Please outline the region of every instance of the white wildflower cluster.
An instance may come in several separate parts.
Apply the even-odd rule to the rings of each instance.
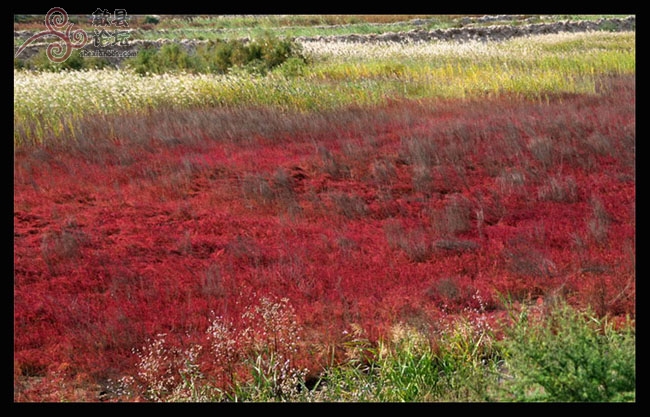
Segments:
[[[118,382],[117,395],[133,395],[135,387],[142,387],[148,399],[155,401],[168,401],[177,402],[192,401],[210,401],[210,391],[202,382],[204,375],[200,369],[199,356],[203,347],[194,343],[185,350],[169,346],[166,340],[166,334],[162,333],[152,340],[148,340],[146,345],[140,350],[134,348],[133,352],[139,357],[138,368],[138,379],[129,376],[121,378]]]
[[[183,402],[187,401],[194,402],[207,402],[212,400],[212,388],[200,382],[205,378],[198,362],[199,355],[203,347],[195,344],[182,352],[183,363],[182,367],[178,370],[181,379],[180,383],[176,383],[168,400],[174,402]]]
[[[292,396],[297,395],[298,386],[307,374],[307,370],[301,370],[294,367],[291,362],[291,356],[297,351],[302,329],[297,322],[295,311],[286,297],[276,301],[263,296],[258,305],[250,306],[244,313],[242,317],[247,324],[242,333],[243,343],[250,348],[255,356],[253,367],[253,372],[257,380],[264,380],[274,390],[273,394],[277,397],[285,399]]]
[[[232,327],[232,323],[226,323],[220,315],[213,319],[211,324],[206,331],[207,337],[210,344],[210,349],[214,363],[222,368],[231,370],[238,357],[237,342],[235,331]]]
[[[296,351],[300,338],[299,334],[302,330],[296,320],[296,316],[295,311],[287,298],[283,298],[276,302],[268,298],[263,297],[258,305],[251,306],[244,313],[242,317],[252,323],[244,332],[244,337],[250,340],[250,345],[257,349],[265,349],[270,347],[274,350],[281,350],[287,353],[292,353]]]
[[[109,379],[107,384],[116,397],[130,397],[134,395],[133,389],[136,385],[135,377],[131,376],[123,376],[116,381]]]
[[[242,365],[248,365],[258,390],[250,392],[252,397],[271,398],[286,400],[298,396],[307,373],[307,369],[298,369],[292,363],[292,357],[298,347],[300,327],[295,320],[295,311],[286,298],[276,301],[266,298],[261,298],[259,305],[250,305],[242,315],[244,327],[240,329],[220,316],[214,316],[206,332],[212,363],[218,366],[231,383],[237,379],[236,374]],[[153,401],[210,401],[221,397],[223,393],[217,388],[209,385],[201,369],[199,357],[203,349],[202,345],[192,344],[186,350],[173,347],[166,342],[167,334],[161,333],[142,348],[132,350],[139,357],[137,378],[123,377],[113,389],[118,394],[133,394],[137,388]]]
[[[171,389],[176,385],[175,381],[174,366],[175,358],[165,342],[166,334],[158,334],[156,339],[148,341],[150,343],[141,350],[134,350],[134,353],[139,356],[138,371],[138,376],[147,388],[147,394],[154,400],[161,401]]]
[[[493,329],[487,319],[488,317],[486,306],[485,302],[477,290],[471,297],[478,305],[478,307],[466,307],[465,312],[471,319],[472,326],[475,330],[476,334],[480,335],[485,334],[492,333]]]

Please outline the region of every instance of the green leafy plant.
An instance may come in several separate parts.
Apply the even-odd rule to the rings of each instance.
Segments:
[[[151,15],[147,15],[143,18],[142,23],[144,24],[148,24],[155,25],[159,23],[160,23],[160,18],[159,16]]]
[[[242,71],[246,73],[265,74],[269,71],[281,65],[291,58],[291,68],[283,70],[287,73],[299,71],[301,61],[303,65],[308,61],[302,56],[300,45],[290,40],[276,38],[268,34],[262,38],[253,40],[247,42],[237,39],[226,41],[219,40],[206,42],[200,45],[193,52],[174,42],[165,43],[159,50],[151,48],[142,49],[137,56],[126,61],[126,65],[139,74],[160,74],[170,72],[206,73],[222,74],[234,71]]]
[[[524,308],[516,318],[504,342],[504,347],[507,354],[506,362],[507,377],[502,388],[506,393],[504,398],[515,401],[601,402],[622,401],[635,401],[635,331],[631,322],[619,330],[609,319],[596,317],[589,311],[580,311],[572,308],[562,301],[541,313]]]

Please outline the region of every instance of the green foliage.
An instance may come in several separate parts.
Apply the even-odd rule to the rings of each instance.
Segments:
[[[218,346],[234,337],[253,349],[245,349],[244,362],[250,373],[250,378],[240,379],[232,375],[233,385],[227,390],[216,388],[205,379],[196,361],[198,346],[184,352],[172,350],[157,341],[140,354],[140,380],[148,384],[144,390],[157,401],[215,401],[262,402],[274,401],[421,402],[443,401],[480,402],[485,401],[622,402],[635,400],[635,347],[634,326],[629,322],[617,329],[606,319],[598,319],[559,302],[536,319],[530,310],[522,310],[503,340],[497,342],[491,329],[478,314],[471,319],[461,318],[431,337],[412,327],[398,324],[393,327],[390,340],[380,341],[375,346],[363,337],[363,330],[356,329],[353,339],[343,345],[348,361],[331,366],[323,371],[318,381],[307,388],[305,381],[306,371],[290,366],[300,329],[295,323],[291,306],[283,299],[278,304],[265,299],[245,313],[255,324],[263,323],[258,335],[249,326],[241,333],[215,339]],[[176,368],[176,375],[168,372]]]
[[[304,58],[294,57],[292,56],[285,61],[276,68],[275,72],[284,76],[288,78],[293,77],[304,76],[307,72],[307,62]]]
[[[137,56],[131,60],[129,64],[134,71],[139,74],[143,75],[150,71],[157,72],[156,63],[156,50],[149,48],[145,48],[140,50]]]
[[[200,72],[203,63],[195,56],[191,55],[176,43],[167,43],[158,50],[147,48],[140,51],[136,57],[131,60],[130,65],[137,74],[144,75],[149,73],[156,74],[161,74],[167,72]]]
[[[275,38],[266,34],[262,39],[246,42],[239,40],[224,41],[218,40],[205,43],[198,46],[195,51],[189,51],[183,48],[177,43],[167,43],[159,50],[147,49],[141,50],[137,56],[127,61],[126,65],[130,67],[139,74],[161,74],[167,72],[207,73],[223,74],[233,70],[264,75],[269,71],[283,64],[289,59],[293,59],[292,66],[294,72],[298,71],[299,62],[306,63],[298,44],[288,40]],[[292,69],[287,69],[286,74],[290,73]]]
[[[204,58],[207,64],[207,68],[209,72],[221,74],[226,73],[233,64],[231,58],[236,47],[239,46],[239,42],[234,42],[212,41],[197,48],[197,53]]]
[[[398,327],[401,334],[394,336],[392,349],[387,351],[383,349],[385,353],[381,355],[378,362],[379,376],[382,388],[379,393],[379,401],[391,401],[410,402],[431,399],[435,398],[435,391],[439,381],[439,371],[437,358],[422,334],[412,329]]]
[[[110,66],[110,62],[106,58],[90,57],[85,57],[77,50],[72,51],[68,59],[60,63],[53,62],[47,57],[45,49],[31,57],[26,59],[22,58],[14,58],[14,68],[19,69],[38,70],[52,72],[57,72],[65,70],[75,70],[98,69],[102,69]]]
[[[635,328],[629,323],[621,330],[617,330],[607,318],[601,319],[593,316],[590,311],[580,312],[561,302],[557,306],[536,319],[529,310],[522,311],[509,333],[504,345],[507,353],[506,365],[509,377],[503,389],[511,394],[514,401],[603,402],[622,401],[635,401]]]
[[[260,50],[264,61],[269,69],[276,67],[284,62],[291,57],[299,55],[299,48],[297,44],[285,39],[277,39],[267,34],[259,43]]]
[[[192,57],[176,43],[171,43],[163,45],[158,54],[158,62],[163,69],[183,71],[191,69],[197,66]]]
[[[456,321],[451,328],[443,332],[437,340],[436,362],[439,370],[440,377],[435,394],[438,401],[460,401],[464,402],[485,401],[494,401],[489,389],[497,383],[498,377],[498,369],[502,356],[500,349],[494,341],[493,330],[479,317],[472,320],[462,318]]]
[[[151,24],[156,25],[156,24],[160,23],[160,19],[158,16],[148,15],[146,16],[145,16],[142,22],[144,24]]]

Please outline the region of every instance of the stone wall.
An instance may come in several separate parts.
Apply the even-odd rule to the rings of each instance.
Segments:
[[[609,31],[635,31],[635,15],[622,19],[615,18],[607,19],[601,19],[594,21],[566,21],[560,22],[516,25],[508,24],[500,24],[488,26],[479,26],[472,23],[462,27],[429,31],[422,29],[416,29],[406,32],[360,35],[324,36],[295,38],[300,42],[318,41],[345,42],[412,42],[437,40],[442,41],[468,41],[472,40],[485,41],[501,41],[515,37],[566,32]],[[475,20],[478,22],[489,21],[484,17]]]

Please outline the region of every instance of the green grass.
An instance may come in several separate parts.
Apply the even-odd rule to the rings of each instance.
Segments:
[[[175,352],[165,345],[164,337],[154,340],[140,355],[140,378],[125,378],[121,392],[145,392],[149,399],[164,402],[232,401],[241,402],[597,402],[635,402],[635,332],[632,320],[616,326],[606,318],[599,318],[589,311],[580,311],[559,300],[555,304],[511,309],[512,320],[504,337],[498,339],[479,311],[451,322],[443,329],[430,334],[403,324],[394,324],[391,338],[373,345],[364,338],[362,329],[354,329],[346,346],[346,362],[332,364],[321,372],[317,381],[307,386],[305,379],[306,372],[295,367],[290,358],[291,343],[299,338],[300,328],[294,328],[285,337],[288,349],[273,343],[258,346],[249,353],[245,374],[232,378],[233,384],[227,388],[213,386],[207,381],[194,361],[196,349]],[[287,329],[281,323],[290,322],[291,306],[267,300],[256,312],[272,327],[270,316],[275,316],[277,330]],[[166,361],[175,356],[177,374],[156,374],[156,369],[172,369]]]
[[[532,317],[529,311],[521,311],[504,344],[504,349],[509,376],[506,390],[513,401],[601,402],[635,401],[635,333],[633,325],[617,331],[608,319],[595,317],[590,311],[579,312],[561,302],[543,317]]]

